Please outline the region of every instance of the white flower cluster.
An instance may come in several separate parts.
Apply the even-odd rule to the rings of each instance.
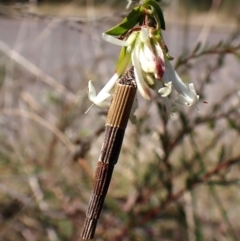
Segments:
[[[174,88],[178,94],[176,101],[179,104],[190,106],[198,102],[199,97],[196,93],[193,83],[185,84],[181,79],[173,67],[162,48],[158,37],[151,34],[150,28],[145,27],[141,27],[139,31],[134,31],[128,36],[126,40],[120,40],[104,33],[103,38],[107,41],[113,44],[119,45],[126,48],[126,52],[125,56],[116,72],[113,76],[100,92],[97,95],[95,89],[91,81],[89,81],[89,99],[96,105],[100,107],[105,107],[109,106],[111,93],[113,88],[119,77],[123,74],[130,63],[134,66],[134,70],[137,87],[141,95],[146,99],[151,100],[151,89],[155,89],[163,98],[167,107],[171,112],[171,105],[168,97]]]

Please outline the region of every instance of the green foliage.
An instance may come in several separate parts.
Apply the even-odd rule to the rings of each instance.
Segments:
[[[129,30],[133,28],[143,20],[143,16],[147,13],[147,9],[152,11],[147,14],[152,17],[156,19],[156,22],[160,24],[160,29],[161,27],[164,31],[165,29],[165,22],[163,14],[161,9],[158,3],[154,0],[146,0],[142,5],[134,8],[132,10],[121,22],[112,28],[106,31],[105,33],[114,36],[119,36],[124,34]]]
[[[130,29],[134,27],[140,20],[141,14],[143,11],[144,10],[140,7],[136,7],[124,18],[122,22],[112,28],[107,31],[106,30],[106,34],[113,35],[113,36],[117,36],[121,35],[125,33]]]

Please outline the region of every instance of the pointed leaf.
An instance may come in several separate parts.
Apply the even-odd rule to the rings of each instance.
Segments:
[[[127,47],[122,47],[119,55],[118,64],[119,66],[119,62],[120,63],[124,60],[125,54],[126,56]]]
[[[169,61],[171,61],[175,58],[173,57],[168,53],[166,53],[166,56]]]
[[[219,155],[219,163],[223,161],[226,155],[226,149],[224,145],[222,145]]]
[[[201,42],[198,42],[193,51],[193,54],[197,53],[201,46]]]
[[[134,8],[128,15],[128,16],[124,18],[122,22],[105,32],[106,34],[114,36],[119,36],[123,34],[128,31],[128,30],[133,28],[139,21],[142,12],[142,8],[138,6],[139,7]]]
[[[122,48],[119,55],[118,63],[116,68],[116,72],[119,73],[121,73],[125,71],[125,69],[127,66],[130,60],[130,56],[128,59],[126,56],[128,54],[127,51],[127,47],[122,47]]]

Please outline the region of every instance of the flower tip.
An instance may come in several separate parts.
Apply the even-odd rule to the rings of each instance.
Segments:
[[[93,85],[92,80],[89,80],[88,83],[88,87],[89,91],[93,89],[95,89]]]
[[[88,96],[91,101],[96,97],[96,91],[94,85],[93,85],[91,80],[89,80],[88,85]]]
[[[124,46],[128,46],[129,44],[127,41],[123,40],[121,40],[115,37],[104,32],[102,34],[102,38],[106,41],[116,45],[124,47]]]
[[[102,34],[102,38],[105,40],[107,34],[104,32]]]
[[[132,3],[132,1],[128,1],[128,5],[127,3],[126,9],[129,9]]]
[[[174,101],[177,103],[183,105],[190,106],[194,105],[198,102],[199,96],[197,95],[189,96],[185,96],[181,94],[180,94],[177,100]]]

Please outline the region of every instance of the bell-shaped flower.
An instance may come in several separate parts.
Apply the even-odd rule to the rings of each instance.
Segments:
[[[190,106],[198,102],[199,98],[195,90],[193,83],[187,84],[184,83],[179,76],[168,59],[166,57],[165,59],[165,68],[166,68],[162,79],[164,83],[165,87],[161,88],[160,88],[158,92],[164,97],[168,96],[171,93],[172,87],[179,93],[178,98],[176,101],[176,103],[184,105]]]
[[[109,98],[111,95],[111,91],[112,89],[119,77],[119,76],[117,73],[113,75],[113,76],[100,92],[99,92],[97,96],[96,91],[94,85],[93,86],[91,79],[88,83],[88,96],[89,100],[93,102],[93,104],[87,110],[85,113],[86,114],[91,108],[94,104],[102,108],[106,108],[110,105],[110,101]]]
[[[151,92],[150,87],[152,88],[163,76],[165,69],[164,58],[164,54],[160,45],[156,37],[151,35],[149,29],[145,28],[142,28],[139,34],[139,38],[135,41],[138,41],[132,53],[132,63],[134,67],[135,76],[138,89],[141,95],[146,99],[151,99]]]
[[[125,72],[131,58],[134,70],[137,86],[140,93],[145,99],[151,99],[151,88],[148,86],[154,85],[155,78],[161,79],[164,73],[165,68],[164,61],[164,55],[160,45],[156,39],[150,34],[149,28],[141,27],[139,31],[134,31],[128,36],[127,40],[120,40],[110,35],[103,33],[103,38],[107,41],[112,43],[126,48],[126,52],[125,57],[119,65],[120,67],[116,70],[120,77]],[[149,82],[150,79],[153,80],[153,84]]]
[[[140,36],[142,44],[139,49],[139,62],[140,60],[142,70],[147,73],[153,73],[156,79],[161,79],[164,73],[165,68],[164,61],[164,55],[160,45],[156,39],[152,36],[150,39],[149,32],[146,28],[142,28],[141,33],[140,31]]]
[[[112,89],[119,77],[120,76],[116,73],[109,81],[100,92],[96,96],[96,91],[94,86],[93,85],[91,80],[89,81],[88,86],[89,90],[88,95],[89,99],[96,105],[103,108],[108,106],[109,104],[110,103],[106,100],[111,96],[111,91]]]

